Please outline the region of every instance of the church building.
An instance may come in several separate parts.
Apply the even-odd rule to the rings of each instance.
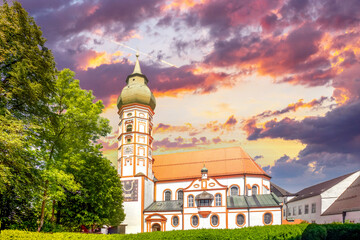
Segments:
[[[177,153],[161,155],[153,155],[152,145],[154,140],[152,136],[154,110],[156,106],[155,97],[147,85],[148,79],[141,71],[138,56],[133,71],[126,79],[126,84],[119,97],[117,102],[119,118],[118,153],[118,160],[117,169],[123,186],[124,208],[126,216],[122,225],[126,227],[126,233],[196,229],[203,228],[220,228],[225,229],[277,224],[282,224],[282,204],[280,199],[270,191],[270,176],[240,147],[236,147]]]

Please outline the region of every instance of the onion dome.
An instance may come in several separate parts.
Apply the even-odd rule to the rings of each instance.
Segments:
[[[117,101],[117,106],[120,110],[123,106],[130,104],[136,103],[149,106],[153,111],[156,106],[156,102],[155,98],[153,94],[147,85],[148,81],[147,77],[142,74],[138,58],[140,54],[136,54],[136,58],[137,57],[133,73],[127,77],[126,81],[127,85],[123,89]]]
[[[208,173],[208,169],[205,167],[205,163],[204,166],[201,170],[201,173]]]

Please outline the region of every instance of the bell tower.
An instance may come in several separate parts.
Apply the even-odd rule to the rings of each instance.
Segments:
[[[117,169],[123,186],[124,206],[126,217],[123,224],[126,224],[126,233],[132,233],[143,232],[144,228],[143,210],[153,202],[154,181],[154,177],[152,169],[153,162],[152,153],[152,147],[153,139],[152,134],[154,110],[156,105],[155,97],[147,85],[148,81],[147,77],[141,72],[138,53],[136,55],[136,61],[133,73],[128,76],[126,80],[126,84],[117,100],[117,104],[119,117],[118,154],[118,160]],[[140,218],[142,224],[139,226]]]

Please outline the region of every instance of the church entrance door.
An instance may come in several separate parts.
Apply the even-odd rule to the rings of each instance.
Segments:
[[[161,231],[161,226],[160,225],[156,223],[157,224],[153,224],[152,227],[152,232],[159,231]]]

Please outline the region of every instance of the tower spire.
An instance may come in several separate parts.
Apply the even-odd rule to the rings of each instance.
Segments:
[[[139,62],[139,58],[138,60],[139,56],[139,52],[137,52],[136,55],[136,61],[134,69],[133,74],[138,73],[138,74],[142,74]]]

